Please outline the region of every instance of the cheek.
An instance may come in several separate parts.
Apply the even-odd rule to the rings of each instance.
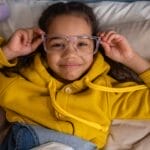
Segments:
[[[55,55],[47,54],[47,61],[48,65],[52,70],[54,66],[55,67],[59,61],[60,59],[61,58],[57,55]]]
[[[87,57],[85,57],[86,64],[89,66],[92,64],[93,60],[93,55],[87,55]]]

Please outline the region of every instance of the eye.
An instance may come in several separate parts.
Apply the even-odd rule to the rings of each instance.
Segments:
[[[76,45],[79,47],[87,47],[89,44],[86,42],[80,42]]]
[[[55,50],[59,49],[57,50],[64,49],[66,45],[64,41],[65,40],[57,39],[54,39],[47,41],[47,45],[49,49],[57,49]]]
[[[51,43],[50,47],[53,48],[64,48],[65,46],[65,44],[61,43],[52,43],[54,44]]]

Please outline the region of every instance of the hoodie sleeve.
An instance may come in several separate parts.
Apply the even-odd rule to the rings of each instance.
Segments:
[[[108,93],[108,103],[110,107],[110,113],[111,119],[125,119],[144,120],[150,120],[150,69],[144,72],[145,73],[140,74],[140,78],[144,81],[145,85],[145,88],[138,89],[139,85],[131,84],[131,82],[127,83],[121,85],[124,85],[120,88],[129,87],[127,88],[135,87],[134,90],[128,91],[128,92],[125,90],[122,92]]]
[[[4,66],[11,67],[16,65],[17,61],[16,59],[12,61],[8,61],[3,52],[2,47],[3,42],[4,44],[4,40],[1,36],[0,38],[0,68],[2,68]]]

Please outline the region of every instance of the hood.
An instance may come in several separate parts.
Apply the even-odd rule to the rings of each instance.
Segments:
[[[25,78],[33,83],[34,83],[41,86],[46,86],[51,80],[55,80],[56,84],[59,85],[63,85],[63,83],[62,83],[56,79],[51,75],[49,73],[47,70],[48,67],[45,62],[40,56],[40,54],[37,54],[34,59],[34,63],[29,67],[27,68],[23,68],[21,71],[21,75]],[[88,72],[80,79],[76,81],[73,81],[77,84],[83,80],[88,77],[89,80],[91,81],[95,79],[99,76],[103,74],[107,74],[110,68],[109,66],[104,60],[103,56],[99,53],[96,53],[98,54],[94,56],[95,58],[93,64]]]

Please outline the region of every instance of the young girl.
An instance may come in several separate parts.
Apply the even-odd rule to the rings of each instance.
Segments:
[[[47,8],[43,13],[39,21],[39,28],[23,29],[17,30],[6,44],[2,48],[0,52],[0,65],[1,69],[0,78],[0,104],[5,110],[8,121],[14,123],[34,125],[40,125],[50,129],[76,136],[96,144],[98,148],[104,147],[109,132],[109,128],[113,119],[150,119],[150,63],[142,58],[134,52],[125,38],[114,31],[104,32],[98,34],[97,23],[96,19],[91,8],[80,2],[71,2],[67,3],[57,3]],[[104,48],[105,55],[110,58],[129,67],[138,74],[144,85],[139,85],[133,82],[120,83],[108,75],[110,67],[105,61],[102,55],[98,50],[99,44]]]

